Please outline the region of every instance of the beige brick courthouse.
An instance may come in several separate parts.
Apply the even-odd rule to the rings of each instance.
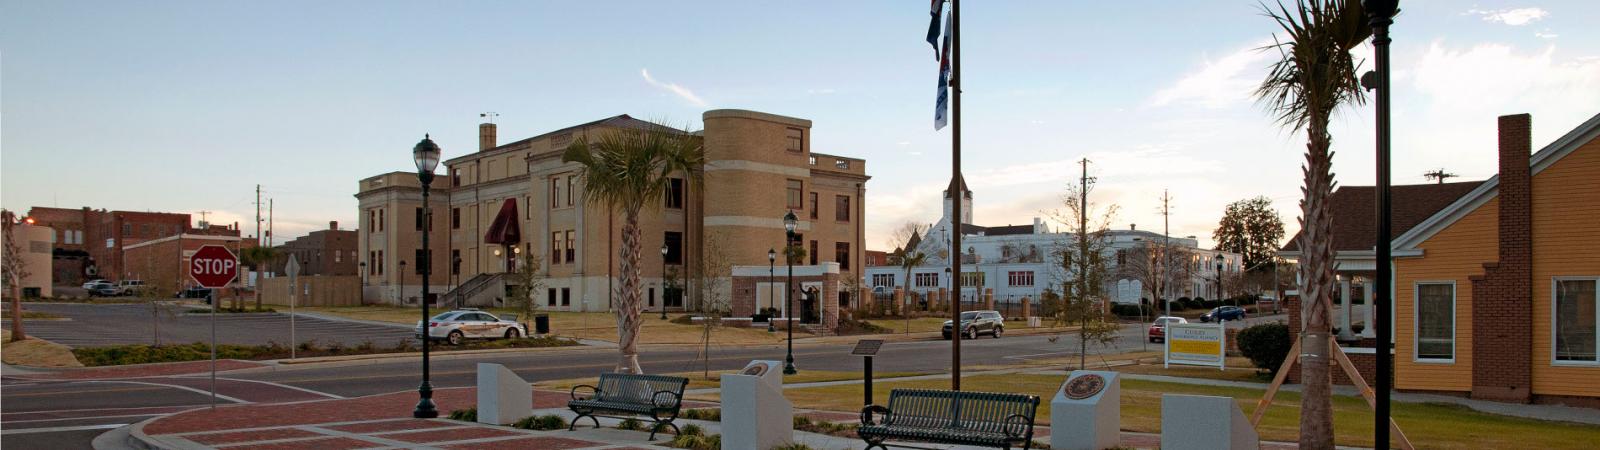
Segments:
[[[745,317],[757,307],[781,304],[782,288],[773,293],[768,275],[768,250],[784,245],[783,215],[792,208],[800,219],[796,239],[808,254],[795,268],[796,288],[816,291],[803,307],[818,320],[832,323],[839,306],[853,307],[864,259],[865,161],[811,152],[812,121],[753,111],[721,109],[705,112],[700,133],[708,160],[700,182],[674,178],[661,205],[644,210],[641,221],[645,251],[640,266],[647,310],[685,311],[698,309],[696,288],[683,295],[663,291],[663,268],[675,286],[707,279],[731,280],[732,314]],[[542,309],[604,312],[612,303],[612,290],[619,282],[620,212],[585,202],[577,165],[562,162],[561,153],[574,140],[617,130],[659,127],[623,114],[557,130],[505,144],[498,144],[495,123],[480,124],[479,151],[444,161],[445,172],[436,177],[431,188],[433,273],[426,298],[448,305],[490,306],[504,303],[522,252],[537,256],[545,288],[534,294]],[[414,172],[398,171],[361,179],[358,194],[361,222],[358,244],[365,303],[414,304],[424,297],[416,261],[429,255],[421,246],[421,231],[428,221],[422,214],[420,182]],[[733,267],[727,274],[695,274],[708,236],[717,236],[718,251]],[[777,258],[776,281],[784,280],[783,257]]]

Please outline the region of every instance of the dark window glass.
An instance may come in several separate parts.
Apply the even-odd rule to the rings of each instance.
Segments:
[[[664,257],[665,264],[682,264],[682,232],[665,232],[664,241],[664,245],[668,249]]]

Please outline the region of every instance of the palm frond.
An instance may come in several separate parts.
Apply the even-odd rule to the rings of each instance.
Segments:
[[[591,141],[587,135],[576,140],[563,152],[563,161],[577,163],[580,168],[580,178],[583,182],[585,202],[627,211],[637,211],[662,199],[666,192],[668,179],[676,175],[697,182],[701,177],[706,157],[700,136],[663,126],[646,129],[630,128],[604,131]]]
[[[1283,36],[1274,35],[1274,43],[1261,49],[1279,51],[1279,59],[1271,66],[1268,75],[1256,89],[1254,95],[1258,101],[1274,114],[1278,123],[1294,130],[1316,128],[1312,122],[1326,123],[1339,106],[1347,104],[1359,105],[1366,101],[1358,79],[1359,63],[1349,51],[1364,42],[1372,33],[1359,0],[1298,0],[1294,11],[1280,1],[1275,8],[1264,3],[1260,6],[1263,15],[1273,19],[1281,29]]]

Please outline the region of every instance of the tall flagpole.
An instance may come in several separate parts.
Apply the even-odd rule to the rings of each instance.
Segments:
[[[951,390],[960,391],[961,373],[961,336],[964,329],[960,321],[961,311],[961,281],[962,275],[961,264],[962,202],[965,194],[961,166],[961,119],[960,108],[961,84],[960,65],[959,0],[950,0],[952,28],[951,78],[948,82],[951,96],[952,131],[952,177],[949,190],[953,204],[951,221],[952,231],[952,246],[948,251],[951,258],[952,270],[952,292],[955,298],[951,303],[951,339],[952,345]]]

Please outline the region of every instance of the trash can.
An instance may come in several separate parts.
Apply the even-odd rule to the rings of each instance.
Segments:
[[[548,314],[536,314],[534,317],[535,329],[535,333],[541,335],[545,335],[550,333],[550,323]]]

